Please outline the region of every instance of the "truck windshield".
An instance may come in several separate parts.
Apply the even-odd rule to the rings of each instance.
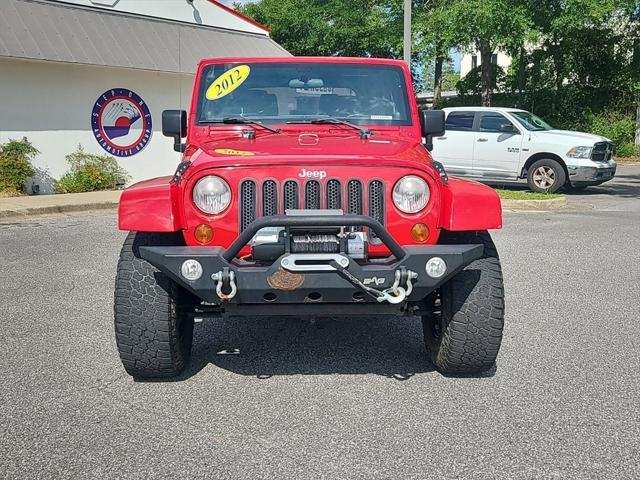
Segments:
[[[325,117],[342,120],[359,125],[412,125],[404,76],[402,68],[386,65],[368,65],[336,63],[257,63],[239,64],[212,64],[204,68],[199,90],[197,120],[198,124],[215,124],[231,117],[245,117],[267,124],[282,124],[317,120]]]
[[[521,111],[513,111],[509,113],[511,113],[518,121],[525,128],[530,131],[550,130],[554,127],[552,127],[538,116],[529,112]]]

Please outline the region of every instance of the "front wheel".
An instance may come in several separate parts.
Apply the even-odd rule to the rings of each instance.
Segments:
[[[165,246],[180,245],[182,241],[181,234],[166,234],[131,232],[127,237],[122,248],[118,264],[115,287],[114,309],[116,341],[121,360],[127,373],[138,379],[150,378],[171,377],[180,373],[189,361],[193,334],[193,319],[188,309],[193,303],[186,291],[142,258],[139,251],[139,246]]]
[[[535,162],[529,167],[527,175],[527,182],[530,190],[540,193],[554,193],[564,186],[566,182],[566,175],[565,171],[560,163],[552,159],[542,159]]]
[[[478,373],[491,369],[494,365],[501,344],[504,321],[504,292],[501,266],[495,245],[486,231],[476,232],[442,232],[440,244],[484,244],[484,252],[481,258],[472,262],[428,298],[428,312],[422,318],[425,343],[433,363],[440,372],[447,374],[467,374]]]

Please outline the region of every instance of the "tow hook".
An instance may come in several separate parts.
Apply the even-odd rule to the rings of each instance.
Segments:
[[[381,292],[377,299],[378,302],[382,302],[386,301],[392,304],[398,304],[405,300],[412,292],[413,286],[412,281],[418,278],[418,273],[408,270],[404,267],[401,268],[395,271],[395,277],[394,284],[389,288]]]
[[[221,301],[228,301],[234,298],[237,292],[237,286],[235,282],[235,272],[227,267],[225,267],[222,271],[212,274],[211,278],[215,282],[217,295]],[[222,288],[230,289],[229,293],[224,293]]]

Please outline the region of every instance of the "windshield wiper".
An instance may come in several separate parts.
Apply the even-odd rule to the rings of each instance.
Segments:
[[[258,126],[277,134],[283,133],[282,130],[276,128],[270,127],[256,120],[245,117],[226,117],[220,120],[208,120],[199,122],[202,124],[245,124]]]
[[[336,118],[332,117],[322,117],[324,118],[319,118],[308,121],[291,121],[286,123],[293,124],[313,124],[317,125],[326,124],[331,124],[344,125],[352,128],[359,131],[361,139],[368,139],[373,133],[370,129],[364,128],[350,122]]]

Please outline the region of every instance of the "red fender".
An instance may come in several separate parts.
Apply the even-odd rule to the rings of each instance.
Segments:
[[[118,211],[118,219],[119,229],[127,231],[158,232],[172,232],[179,231],[182,227],[182,222],[179,205],[180,192],[178,187],[171,182],[171,176],[155,178],[137,183],[124,190],[120,199]]]
[[[493,229],[498,229],[502,227],[502,208],[499,196],[492,188],[477,182],[450,177],[448,183],[442,188],[443,204],[439,227],[451,231],[469,231]]]

